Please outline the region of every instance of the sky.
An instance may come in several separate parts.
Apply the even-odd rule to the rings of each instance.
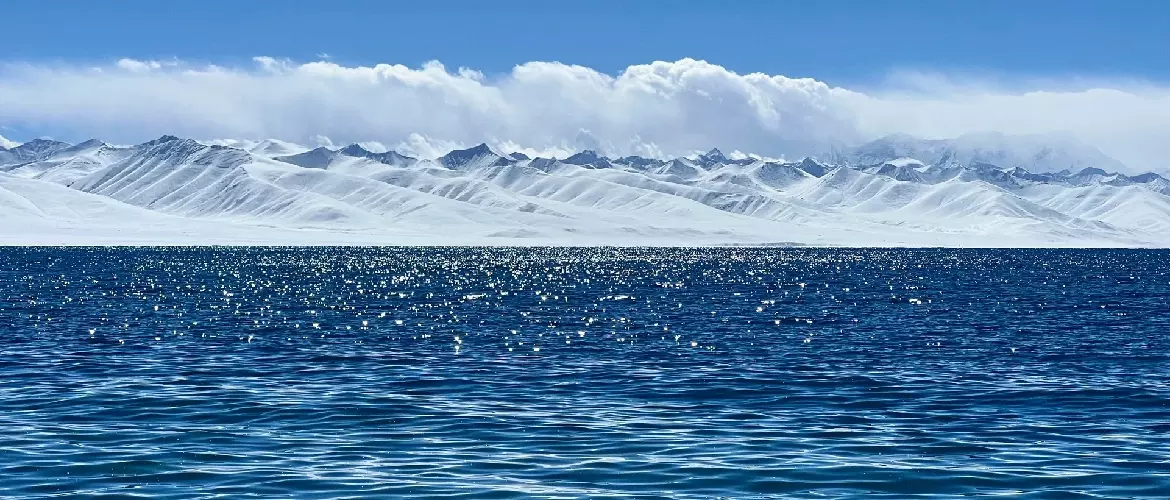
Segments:
[[[771,154],[800,154],[833,143],[854,143],[894,132],[937,138],[989,131],[1017,134],[1069,133],[1138,169],[1162,168],[1170,151],[1170,1],[838,1],[454,1],[168,1],[6,0],[0,8],[7,21],[0,35],[0,135],[17,142],[39,136],[133,142],[168,133],[327,142],[374,141],[442,146],[486,141],[541,151],[593,147],[614,152],[672,154],[715,146]]]

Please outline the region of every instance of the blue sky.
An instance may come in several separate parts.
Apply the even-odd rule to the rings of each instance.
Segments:
[[[370,141],[420,152],[485,143],[537,153],[595,149],[612,154],[676,155],[716,147],[771,156],[813,154],[831,145],[855,144],[896,132],[934,139],[984,132],[1077,139],[1140,170],[1170,168],[1170,2],[1158,0],[1106,1],[1085,0],[749,1],[628,0],[564,1],[285,1],[5,0],[0,6],[5,21],[0,40],[0,142],[46,136],[74,142],[95,137],[125,145],[168,134],[202,138],[275,138],[307,144]]]
[[[28,61],[178,58],[229,63],[261,54],[307,61],[325,53],[341,64],[399,63],[414,67],[430,59],[498,74],[526,61],[558,61],[615,73],[632,64],[689,57],[715,62],[734,71],[813,77],[835,85],[856,86],[876,83],[890,71],[903,70],[1051,77],[1121,77],[1157,81],[1170,81],[1170,3],[1158,0],[1105,1],[1079,0],[738,1],[732,2],[674,0],[510,1],[431,0],[416,2],[377,0],[310,1],[220,0],[176,1],[6,0],[0,9],[8,20],[0,32],[1,59]]]

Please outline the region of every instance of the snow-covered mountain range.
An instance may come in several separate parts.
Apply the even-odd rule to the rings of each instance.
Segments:
[[[480,145],[427,160],[393,152],[373,152],[359,145],[313,149],[282,141],[200,141],[169,136],[126,148],[93,140],[75,144],[40,139],[0,150],[0,244],[555,244],[672,245],[781,244],[884,246],[1170,246],[1170,181],[1158,174],[1124,175],[1124,166],[1096,150],[1065,138],[1015,137],[988,134],[947,140],[925,140],[893,135],[864,145],[792,162],[727,156],[718,150],[682,158],[609,157],[585,150],[565,158],[533,158]]]
[[[1012,135],[989,132],[968,134],[952,139],[925,140],[902,134],[889,135],[858,147],[825,155],[826,159],[833,162],[861,165],[873,164],[904,157],[915,158],[927,164],[946,165],[968,165],[986,164],[1004,168],[1022,168],[1037,172],[1079,171],[1085,168],[1096,168],[1113,172],[1126,170],[1125,165],[1071,136],[1060,134]]]

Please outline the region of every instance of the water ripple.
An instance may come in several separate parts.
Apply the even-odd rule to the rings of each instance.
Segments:
[[[0,251],[0,325],[5,333],[0,359],[0,497],[49,496],[183,498],[206,496],[308,498],[426,496],[457,498],[596,497],[770,497],[818,498],[1004,495],[1026,498],[1164,498],[1170,489],[1170,312],[1170,253],[1160,251],[740,249],[7,248]]]

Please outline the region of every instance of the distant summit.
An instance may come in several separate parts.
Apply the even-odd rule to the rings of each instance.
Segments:
[[[62,149],[72,146],[68,143],[47,139],[35,139],[14,147],[0,152],[0,164],[9,163],[19,163],[23,162],[34,161],[45,158]]]
[[[444,166],[451,169],[472,169],[482,167],[514,164],[517,160],[504,157],[496,153],[486,144],[482,143],[474,147],[462,150],[454,150],[443,156],[439,159],[439,163]]]
[[[277,160],[307,168],[328,168],[340,159],[347,158],[363,158],[387,165],[402,167],[414,164],[418,159],[402,155],[394,151],[389,151],[382,153],[374,153],[357,144],[351,145],[335,150],[324,147],[319,147],[299,154],[273,157]]]
[[[910,158],[935,166],[988,164],[1007,169],[1024,168],[1034,172],[1055,172],[1063,170],[1077,171],[1087,167],[1101,168],[1112,171],[1126,171],[1126,166],[1095,148],[1066,135],[1021,135],[1015,136],[996,133],[966,134],[953,139],[920,139],[904,134],[889,135],[854,148],[832,153],[827,157],[833,162],[854,165],[874,165],[901,158]]]
[[[714,148],[702,156],[703,159],[713,162],[717,163],[721,163],[727,161],[728,159],[718,148]]]
[[[417,162],[417,159],[408,156],[402,155],[393,150],[380,153],[375,153],[367,150],[362,146],[358,144],[352,144],[339,150],[339,153],[347,156],[371,159],[383,164],[395,166],[407,166]]]

